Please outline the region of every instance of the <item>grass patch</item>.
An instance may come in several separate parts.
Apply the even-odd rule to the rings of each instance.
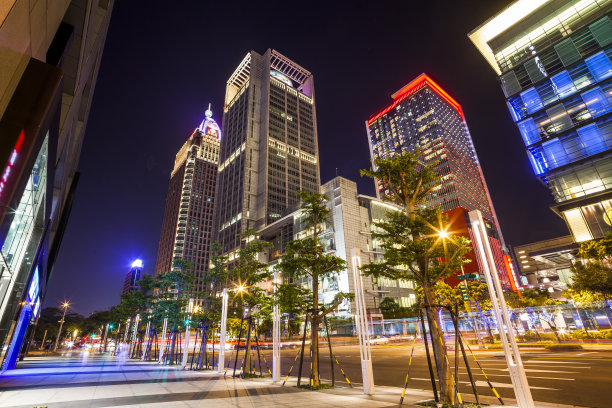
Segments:
[[[315,387],[312,388],[312,390],[332,389],[337,387],[330,385],[332,384],[320,384],[319,386]],[[308,384],[301,384],[299,387],[299,388],[306,389],[310,390],[311,389],[310,385]]]
[[[583,348],[581,345],[577,344],[553,344],[545,346],[545,349],[551,351],[565,351],[578,350],[582,350]]]
[[[235,377],[242,378],[263,378],[263,375],[256,374],[252,374],[245,373],[241,374],[236,374]]]
[[[464,401],[463,403],[463,407],[466,408],[480,408],[486,406],[490,405],[489,404],[483,403],[479,404],[472,402]],[[415,403],[415,405],[429,407],[438,407],[437,403],[433,400],[427,400],[429,401],[424,401]],[[445,404],[447,403],[440,405],[444,408],[455,408],[459,406],[458,404],[456,405]]]

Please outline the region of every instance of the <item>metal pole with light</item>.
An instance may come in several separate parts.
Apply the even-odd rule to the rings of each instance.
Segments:
[[[517,402],[519,408],[534,408],[534,404],[522,361],[516,341],[514,331],[506,303],[504,298],[502,289],[481,212],[478,210],[469,211],[469,217],[473,232],[476,241],[478,252],[484,272],[493,308],[498,324],[498,328]]]
[[[141,361],[144,361],[147,354],[148,342],[149,344],[150,331],[151,321],[149,316],[146,327],[145,332],[145,334],[142,346],[142,352]]]
[[[168,321],[168,320],[167,316],[163,321],[162,335],[160,345],[159,359],[158,363],[161,364],[163,360],[165,349],[166,334]]]
[[[225,364],[225,356],[226,334],[227,319],[228,297],[227,288],[224,288],[222,294],[222,306],[220,328],[219,348],[218,363],[218,373],[221,373],[224,368]]]
[[[59,330],[57,335],[56,340],[54,347],[54,351],[57,351],[58,344],[62,329],[66,313],[67,307],[68,309],[69,304],[68,302],[64,302],[62,306],[63,306],[64,309],[61,321],[60,320],[60,325]]]
[[[280,347],[280,327],[281,323],[280,312],[280,306],[278,301],[275,301],[273,308],[273,347],[272,378],[274,383],[280,381],[280,364],[281,360]],[[278,286],[281,282],[281,276],[280,272],[276,271],[274,273],[274,292],[276,293]]]
[[[375,394],[371,356],[370,334],[365,305],[365,297],[361,272],[361,261],[360,250],[357,248],[352,248],[351,251],[355,298],[356,309],[354,313],[358,338],[359,340],[362,375],[364,394],[371,395]]]
[[[188,358],[188,351],[190,332],[190,323],[191,315],[193,312],[194,302],[193,298],[190,298],[187,309],[187,313],[185,333],[184,348],[182,362],[182,366],[183,370],[186,367]]]
[[[131,343],[129,349],[129,355],[131,356],[135,349],[138,326],[140,322],[140,316],[138,313],[135,318],[135,319],[132,330]]]

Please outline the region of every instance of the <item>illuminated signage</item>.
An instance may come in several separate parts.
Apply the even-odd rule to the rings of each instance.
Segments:
[[[291,87],[295,86],[293,84],[293,83],[288,77],[281,73],[277,71],[271,71],[270,74],[270,76],[278,80]]]
[[[0,195],[1,195],[8,181],[8,179],[12,171],[17,157],[20,149],[23,143],[25,136],[24,130],[22,130],[5,168],[0,178]]]
[[[28,297],[27,301],[31,303],[38,297],[39,289],[39,276],[38,265],[35,269],[28,292]]]
[[[201,124],[199,128],[200,131],[205,134],[215,137],[219,139],[221,138],[221,132],[220,128],[216,122],[215,120],[210,117],[206,117],[206,118]]]

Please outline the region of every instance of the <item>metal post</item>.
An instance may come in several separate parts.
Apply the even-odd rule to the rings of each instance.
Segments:
[[[469,216],[473,234],[476,238],[477,248],[483,267],[488,288],[493,308],[498,324],[498,328],[517,402],[519,408],[534,408],[534,404],[522,361],[515,337],[514,331],[503,293],[499,278],[481,213],[478,209],[469,212]],[[507,332],[504,329],[505,325]]]
[[[141,359],[141,361],[144,361],[146,356],[148,353],[147,351],[149,347],[150,331],[150,329],[151,321],[149,320],[146,327],[145,331],[145,335],[143,343],[143,349]]]
[[[159,350],[159,358],[158,363],[161,364],[164,356],[165,350],[166,333],[167,331],[168,318],[167,317],[163,319],[163,324],[162,335]]]
[[[131,343],[129,349],[129,355],[131,356],[135,349],[136,345],[136,340],[139,322],[140,320],[140,316],[141,315],[137,314],[134,322],[132,332]]]
[[[185,369],[187,364],[188,356],[188,351],[190,332],[190,322],[191,314],[193,311],[193,306],[194,302],[193,298],[190,298],[187,310],[188,315],[187,320],[186,329],[185,333],[184,346],[182,362],[182,368]]]
[[[65,302],[64,305],[64,310],[60,324],[59,330],[57,335],[56,340],[54,347],[54,351],[57,351],[58,344],[62,329],[64,321],[67,308],[67,304]]]
[[[367,395],[373,395],[375,391],[373,375],[371,355],[370,334],[366,311],[364,290],[363,285],[363,281],[360,270],[361,266],[360,250],[357,248],[352,248],[351,251],[355,296],[356,309],[354,312],[356,325],[360,348],[361,365],[362,371],[363,392]]]
[[[47,331],[48,330],[45,330],[43,338],[41,345],[41,349],[44,349],[44,344],[46,339]]]
[[[222,307],[220,329],[219,351],[218,364],[218,373],[222,373],[221,372],[225,366],[225,358],[226,336],[227,313],[228,301],[228,295],[227,290],[228,289],[224,288],[222,294]]]
[[[281,323],[280,310],[280,305],[276,301],[273,307],[273,343],[272,372],[272,376],[273,382],[281,381],[280,374],[280,364],[281,360],[280,345],[280,327]],[[274,292],[276,293],[278,285],[280,285],[281,281],[281,276],[280,272],[276,271],[274,273]]]

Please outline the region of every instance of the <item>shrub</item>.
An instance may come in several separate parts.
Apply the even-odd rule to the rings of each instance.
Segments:
[[[557,351],[576,350],[582,350],[583,348],[581,345],[577,344],[551,344],[545,346],[545,349],[551,351]]]

